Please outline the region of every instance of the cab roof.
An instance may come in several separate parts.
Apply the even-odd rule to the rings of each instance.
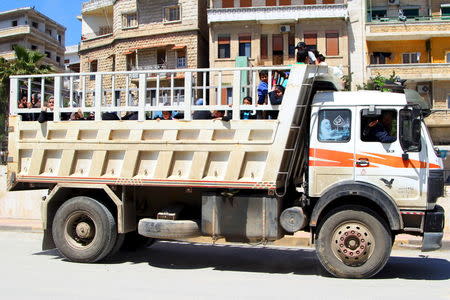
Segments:
[[[407,102],[405,94],[399,93],[395,93],[375,91],[364,90],[360,91],[353,91],[355,92],[343,91],[334,92],[326,91],[322,92],[322,91],[317,92],[314,97],[312,105],[317,106],[352,106],[363,105],[370,106],[368,105],[387,106],[402,106],[407,105]]]

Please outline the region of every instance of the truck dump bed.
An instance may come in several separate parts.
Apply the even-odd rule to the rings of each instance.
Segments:
[[[283,184],[283,177],[288,176],[288,169],[299,130],[298,120],[300,111],[307,106],[310,78],[319,71],[315,66],[296,65],[291,69],[288,83],[277,120],[240,120],[241,111],[250,110],[254,113],[279,108],[271,105],[254,105],[257,100],[256,91],[259,80],[258,73],[261,69],[249,68],[219,70],[149,71],[115,73],[65,74],[11,77],[11,102],[9,124],[8,172],[10,189],[35,187],[61,183],[151,186],[200,187],[251,189],[274,189]],[[39,114],[40,108],[18,108],[19,97],[26,94],[30,102],[31,94],[36,90],[44,97],[41,107],[52,93],[55,101],[54,121],[42,123],[21,120],[25,114]],[[233,113],[232,121],[212,120],[192,120],[192,112],[200,110],[226,110]],[[146,113],[162,110],[184,112],[184,120],[145,120]],[[80,110],[84,112],[95,112],[95,121],[60,121],[60,117]],[[138,120],[101,120],[102,112],[135,112]],[[223,94],[232,89],[232,104],[222,102]],[[125,89],[117,91],[115,87],[121,76],[126,79]],[[242,96],[253,95],[253,105],[242,105]],[[184,79],[184,85],[176,88],[175,79],[181,72]],[[200,97],[209,99],[209,103],[195,107],[195,100]],[[276,68],[268,69],[270,87]],[[116,106],[111,99],[117,94],[123,99]],[[182,89],[183,102],[175,92]],[[170,83],[163,88],[163,79]],[[166,99],[160,99],[166,90]],[[226,85],[225,80],[231,81],[232,85]]]

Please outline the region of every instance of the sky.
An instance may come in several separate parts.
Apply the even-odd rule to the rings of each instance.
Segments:
[[[22,7],[35,7],[36,10],[52,19],[67,28],[66,29],[65,37],[66,39],[66,46],[74,45],[79,43],[81,35],[81,22],[75,18],[81,14],[81,3],[88,0],[8,0],[0,0],[0,12]]]

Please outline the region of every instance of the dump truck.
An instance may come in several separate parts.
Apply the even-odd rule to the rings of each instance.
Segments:
[[[257,68],[162,70],[11,76],[11,85],[8,148],[8,186],[10,190],[48,189],[49,193],[42,201],[43,249],[57,248],[69,261],[86,263],[106,260],[124,245],[147,245],[156,239],[194,241],[199,237],[214,244],[219,238],[231,243],[250,243],[267,244],[301,231],[309,232],[322,266],[334,276],[348,278],[368,278],[378,273],[387,263],[396,234],[409,234],[422,237],[422,252],[440,249],[443,236],[444,209],[435,203],[444,193],[443,162],[436,152],[423,120],[425,112],[417,100],[421,97],[410,92],[343,91],[340,82],[333,77],[326,66],[297,64],[292,66]],[[286,88],[280,105],[272,105],[269,100],[257,105],[259,76],[263,70],[268,76],[268,92],[283,78]],[[228,118],[195,119],[199,112],[225,111]],[[33,121],[51,99],[55,106],[47,108],[47,122]],[[91,116],[92,120],[66,120],[76,112]],[[18,104],[21,98],[29,102],[35,98],[41,101],[27,108]],[[169,112],[178,119],[166,120],[157,113]],[[243,105],[243,96],[253,96],[253,103]],[[278,118],[265,118],[272,111],[278,111]],[[255,117],[244,120],[243,111]],[[126,113],[135,117],[118,119]]]

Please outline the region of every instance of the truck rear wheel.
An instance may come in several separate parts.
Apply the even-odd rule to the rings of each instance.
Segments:
[[[53,238],[56,246],[62,255],[71,261],[78,262],[95,262],[102,259],[111,252],[117,238],[116,223],[110,211],[101,203],[94,199],[87,197],[81,196],[72,198],[66,202],[58,209],[54,218],[52,230]]]
[[[362,207],[356,206],[349,206],[335,210],[329,214],[325,218],[319,229],[316,245],[316,250],[320,261],[322,265],[328,272],[337,277],[348,278],[368,278],[373,276],[379,272],[385,265],[390,255],[392,245],[390,232],[384,222],[377,218],[375,213]]]

